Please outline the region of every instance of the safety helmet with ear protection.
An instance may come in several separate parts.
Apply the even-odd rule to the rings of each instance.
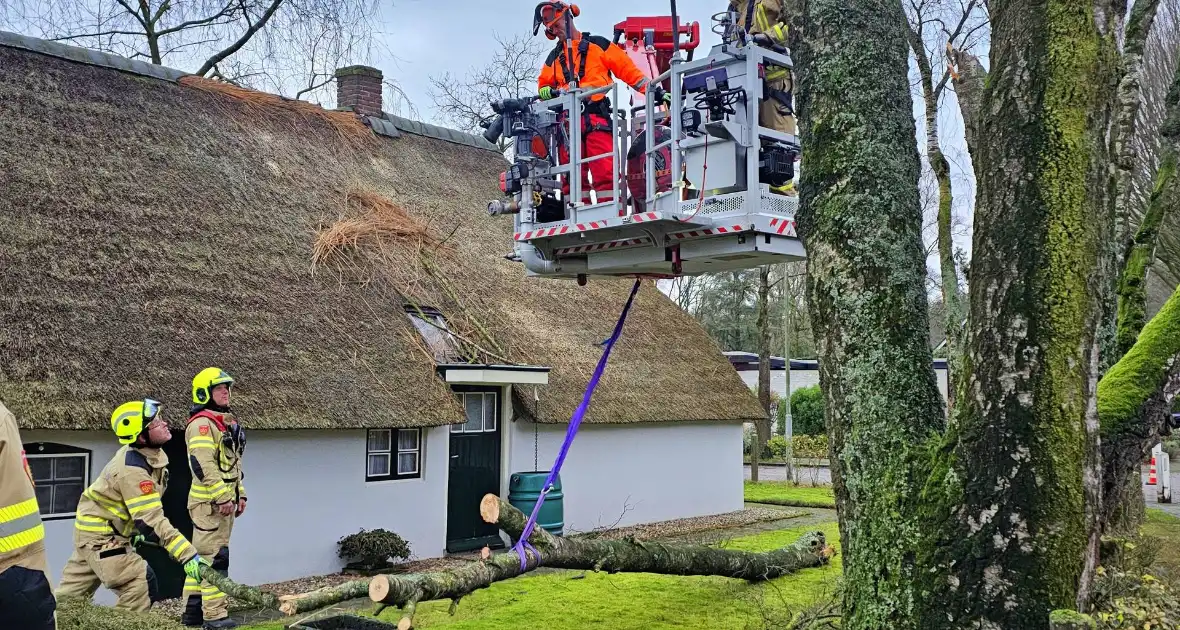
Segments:
[[[576,17],[580,15],[580,10],[577,4],[571,4],[561,1],[548,1],[539,3],[536,7],[534,12],[533,35],[537,35],[541,27],[544,26],[546,37],[551,40],[557,39],[557,35],[552,30],[551,26],[568,11],[571,17]]]
[[[232,386],[234,379],[228,374],[221,369],[216,367],[211,367],[203,370],[194,377],[192,384],[192,399],[195,404],[204,405],[208,403],[212,400],[211,391],[216,385],[225,384]]]

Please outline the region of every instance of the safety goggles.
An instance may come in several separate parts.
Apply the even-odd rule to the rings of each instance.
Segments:
[[[159,413],[163,404],[156,400],[147,397],[143,402],[143,424],[146,425],[155,420]]]

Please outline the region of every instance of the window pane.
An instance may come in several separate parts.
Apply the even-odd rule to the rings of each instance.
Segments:
[[[418,464],[418,454],[415,452],[409,452],[407,453],[400,453],[398,457],[398,474],[413,474],[417,472]]]
[[[27,460],[35,482],[48,481],[52,479],[52,458],[29,458]]]
[[[488,393],[484,395],[484,409],[483,430],[488,431],[494,431],[496,428],[496,410],[495,406],[496,400],[496,394]]]
[[[464,431],[478,431],[482,430],[483,400],[481,394],[465,394],[465,409],[467,422],[464,426]]]
[[[39,511],[43,514],[52,514],[52,496],[53,486],[46,484],[38,484],[35,489]]]
[[[368,451],[373,452],[379,452],[383,451],[387,452],[391,450],[391,430],[370,430],[368,436]]]
[[[79,482],[55,483],[54,490],[52,513],[69,513],[76,510],[83,488],[83,484]]]
[[[367,472],[368,476],[381,476],[390,474],[391,455],[387,454],[369,454],[368,461]]]
[[[404,430],[399,430],[398,447],[398,451],[418,451],[419,432],[415,429]]]
[[[83,479],[84,457],[60,457],[54,458],[55,468],[54,479],[61,480]]]

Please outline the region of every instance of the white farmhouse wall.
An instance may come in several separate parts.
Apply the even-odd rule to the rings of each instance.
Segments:
[[[340,431],[251,431],[245,460],[246,484],[250,497],[246,514],[236,523],[232,539],[231,577],[244,583],[259,584],[339,571],[343,564],[337,555],[337,541],[343,536],[364,529],[384,528],[395,531],[408,541],[416,557],[441,557],[445,547],[448,452],[447,427],[424,429],[423,474],[420,479],[377,482],[365,482],[366,432],[362,430]],[[24,431],[23,442],[50,441],[92,450],[91,480],[116,452],[118,444],[102,432]],[[46,539],[51,581],[55,584],[72,550],[73,518],[47,522]],[[114,597],[101,590],[97,602],[111,604]]]
[[[742,427],[735,423],[653,423],[617,425],[582,425],[561,471],[566,531],[585,531],[614,524],[626,525],[729,512],[743,508]],[[505,425],[511,440],[508,472],[534,471],[534,424],[521,420]],[[555,459],[568,425],[537,425],[539,469],[547,471]]]

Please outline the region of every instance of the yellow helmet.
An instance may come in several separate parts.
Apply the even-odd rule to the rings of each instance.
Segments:
[[[135,442],[144,429],[159,413],[162,406],[160,402],[150,398],[128,402],[121,405],[114,411],[111,417],[111,427],[121,444],[131,444]]]
[[[211,391],[214,386],[221,384],[233,385],[234,379],[228,374],[221,369],[216,367],[210,367],[201,371],[194,377],[192,385],[192,399],[195,404],[202,405],[207,404],[211,399]]]

